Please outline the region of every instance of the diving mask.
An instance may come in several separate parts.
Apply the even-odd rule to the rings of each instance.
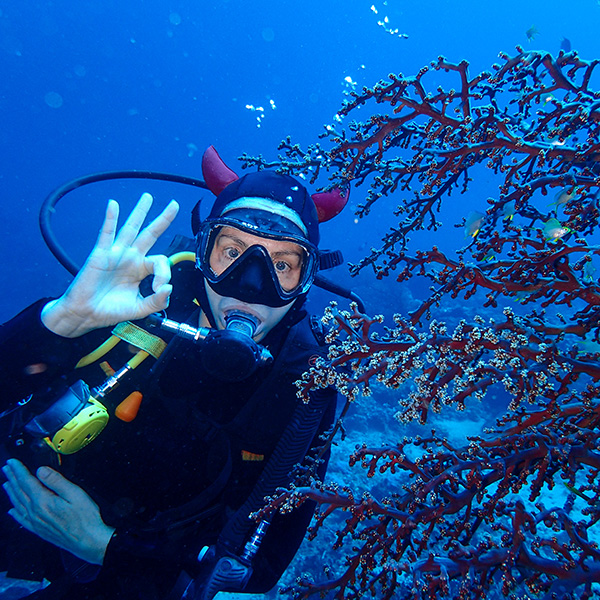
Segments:
[[[197,235],[196,264],[213,290],[219,295],[234,298],[249,304],[260,304],[273,307],[284,306],[309,290],[318,268],[319,260],[318,250],[297,231],[290,227],[282,231],[282,227],[266,228],[251,222],[244,222],[229,216],[203,222]]]

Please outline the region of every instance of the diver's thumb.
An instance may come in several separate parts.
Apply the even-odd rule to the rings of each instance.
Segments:
[[[168,284],[163,284],[150,296],[144,299],[144,317],[156,312],[166,309],[169,305],[170,297],[173,289],[172,285]]]

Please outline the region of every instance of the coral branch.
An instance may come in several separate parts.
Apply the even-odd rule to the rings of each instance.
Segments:
[[[458,447],[435,433],[383,446],[360,445],[350,458],[351,466],[361,465],[367,478],[380,479],[384,497],[315,482],[309,476],[270,500],[265,511],[290,510],[309,499],[319,505],[311,537],[333,522],[337,530],[334,547],[346,553],[346,563],[329,567],[329,580],[318,584],[303,578],[291,591],[296,599],[318,595],[347,600],[363,598],[474,599],[504,596],[555,599],[591,598],[599,590],[600,452],[600,286],[595,271],[600,262],[600,243],[597,238],[600,215],[600,92],[591,88],[600,60],[584,61],[574,51],[557,55],[518,48],[514,56],[502,55],[492,70],[470,77],[468,62],[452,63],[441,56],[412,77],[393,75],[353,96],[341,107],[335,124],[327,126],[321,140],[304,151],[286,139],[276,161],[244,157],[245,165],[269,166],[316,181],[325,174],[330,178],[324,187],[365,186],[369,189],[356,214],[365,218],[376,204],[393,197],[400,222],[383,237],[380,246],[349,269],[355,275],[369,265],[379,280],[392,275],[404,285],[415,276],[431,281],[431,292],[409,313],[395,315],[393,326],[385,326],[382,319],[332,305],[324,315],[330,347],[328,359],[315,364],[297,384],[299,397],[308,402],[311,389],[334,385],[346,399],[342,418],[358,395],[368,396],[383,388],[398,390],[397,420],[403,425],[449,409],[465,410],[471,402],[505,398],[508,409],[491,430]],[[489,197],[485,208],[455,224],[467,234],[455,247],[412,248],[414,232],[442,228],[440,212],[469,188],[473,176],[485,169],[494,183],[496,197]],[[428,89],[430,75],[454,79],[455,87]],[[462,319],[444,324],[458,300]],[[323,444],[331,444],[342,420]],[[358,113],[364,119],[343,124]]]

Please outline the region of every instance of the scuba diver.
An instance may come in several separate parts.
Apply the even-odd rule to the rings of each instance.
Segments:
[[[321,440],[335,419],[336,391],[329,386],[312,390],[308,404],[297,399],[295,382],[325,351],[322,329],[302,307],[318,270],[341,264],[341,254],[319,249],[319,222],[340,211],[339,198],[313,196],[293,177],[263,170],[237,178],[211,146],[203,157],[203,175],[216,198],[207,219],[200,219],[200,201],[192,213],[193,240],[176,239],[177,260],[147,254],[175,218],[179,206],[173,200],[153,222],[142,228],[153,198],[144,193],[122,227],[117,232],[118,204],[111,199],[94,249],[66,292],[58,299],[43,298],[0,327],[0,376],[4,385],[0,413],[5,478],[0,520],[5,541],[0,550],[0,570],[9,577],[45,583],[27,598],[184,599],[210,600],[219,591],[262,593],[272,589],[296,553],[315,508],[308,502],[285,514],[255,515],[278,488],[289,484],[292,470],[300,463],[313,464],[311,474],[323,478],[328,457]]]

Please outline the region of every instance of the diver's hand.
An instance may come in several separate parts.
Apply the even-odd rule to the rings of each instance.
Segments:
[[[3,485],[14,507],[8,512],[20,525],[47,541],[70,552],[88,563],[102,565],[105,553],[114,530],[103,522],[97,505],[83,490],[49,467],[41,467],[37,472],[37,477],[33,476],[21,462],[11,458],[2,469],[8,479]]]
[[[145,228],[140,231],[153,200],[150,194],[144,193],[118,233],[116,231],[120,205],[114,200],[109,201],[104,222],[95,246],[82,268],[63,296],[47,304],[42,311],[41,318],[44,325],[53,332],[64,337],[77,337],[94,329],[113,325],[122,321],[140,319],[167,307],[172,288],[170,284],[171,272],[167,257],[161,255],[145,256],[174,219],[179,207],[175,201],[171,201],[161,214]],[[152,294],[145,298],[140,294],[139,285],[144,277],[153,274]]]

